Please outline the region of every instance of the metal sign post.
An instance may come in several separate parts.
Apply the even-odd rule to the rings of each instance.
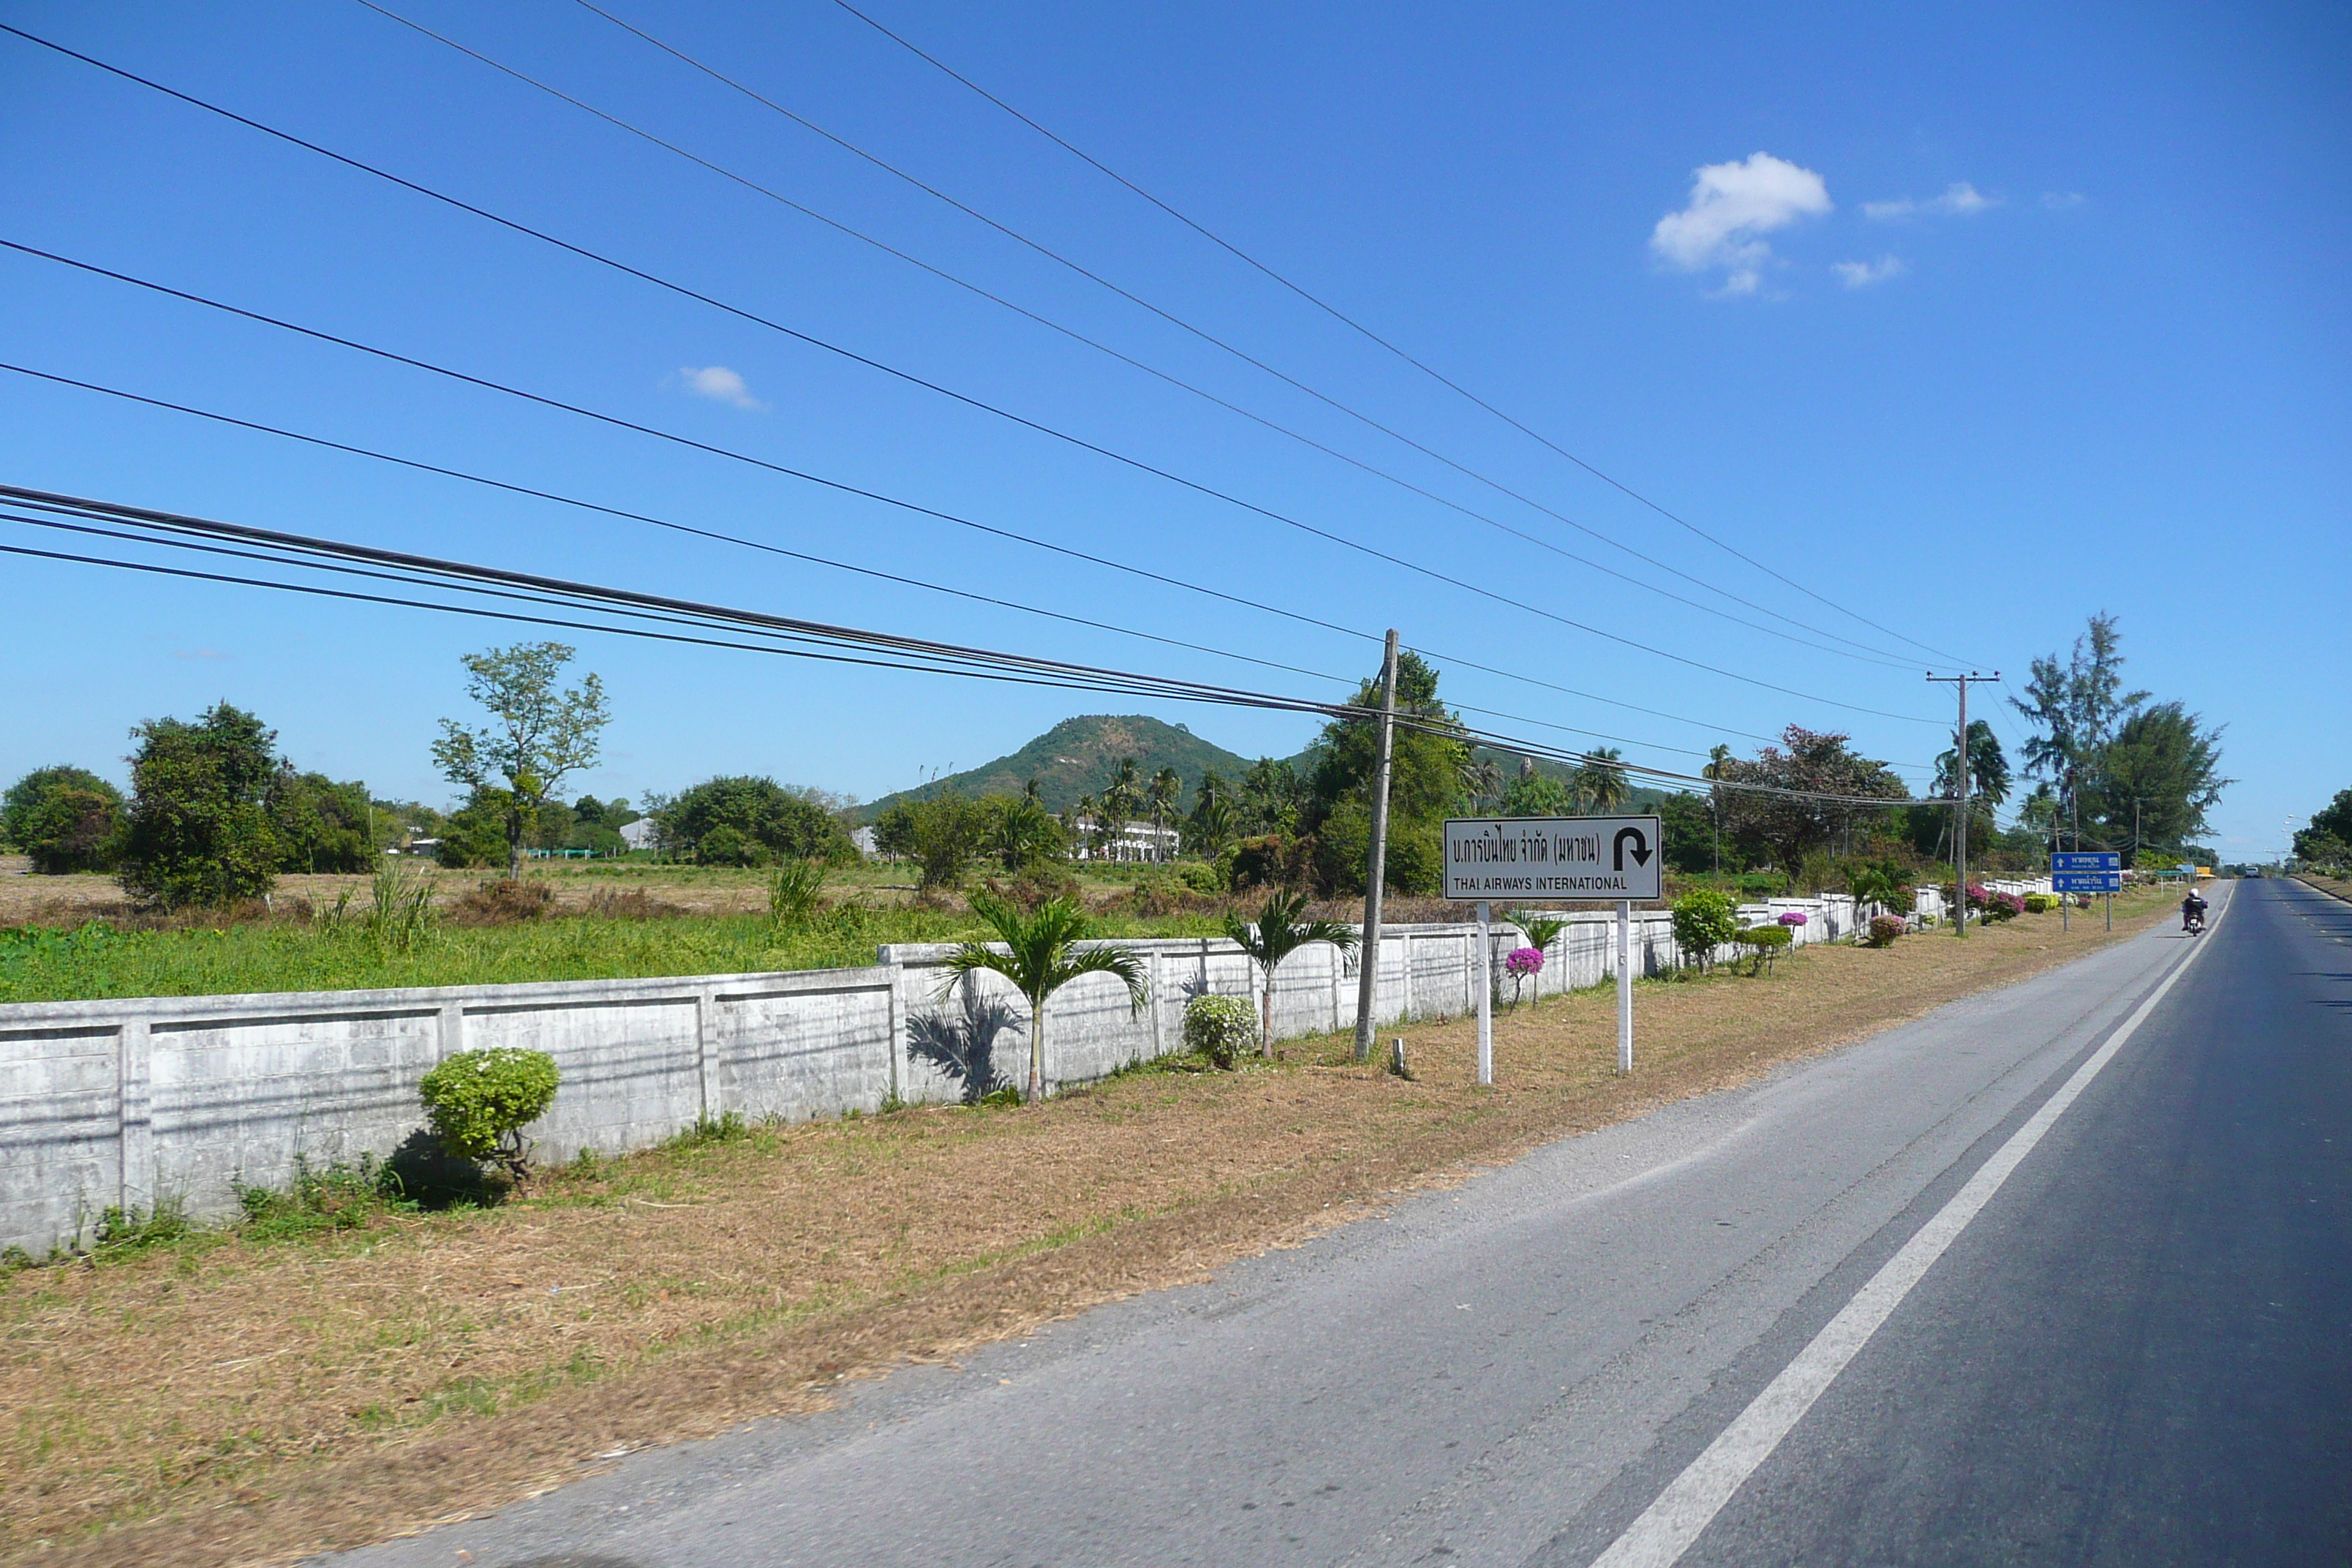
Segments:
[[[1630,931],[1631,921],[1631,901],[1620,900],[1616,905],[1616,986],[1618,1008],[1618,1064],[1621,1074],[1630,1074],[1633,1069],[1633,1003]]]
[[[1491,1007],[1494,986],[1489,903],[1481,900],[1476,907],[1479,952],[1477,1012],[1477,1083],[1491,1087],[1493,1081]]]
[[[1490,902],[1497,898],[1544,901],[1611,902],[1615,904],[1620,1072],[1631,1073],[1633,1062],[1632,904],[1661,897],[1663,837],[1661,818],[1653,815],[1603,817],[1450,819],[1444,825],[1444,898],[1478,905],[1481,988],[1479,1002],[1479,1082],[1491,1083],[1491,978]]]
[[[2105,894],[2107,931],[2112,931],[2112,894],[2121,887],[2120,851],[2056,852],[2052,857],[2053,888],[2062,900],[2062,930],[2070,929],[2066,914],[2070,896],[2080,893]]]

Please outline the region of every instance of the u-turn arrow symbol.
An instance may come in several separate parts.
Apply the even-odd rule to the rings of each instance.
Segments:
[[[1614,870],[1622,871],[1624,868],[1628,839],[1632,840],[1632,853],[1637,868],[1645,865],[1652,852],[1648,845],[1645,834],[1640,828],[1629,826],[1619,830],[1613,841]]]

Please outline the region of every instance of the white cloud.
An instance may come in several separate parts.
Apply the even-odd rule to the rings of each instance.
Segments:
[[[1664,262],[1687,273],[1722,268],[1727,272],[1720,294],[1733,297],[1756,294],[1772,252],[1760,236],[1833,209],[1822,176],[1793,163],[1759,151],[1746,160],[1697,168],[1687,206],[1659,220],[1650,239],[1651,248]]]
[[[751,395],[744,379],[739,373],[723,366],[715,365],[702,368],[682,367],[679,374],[688,390],[698,395],[730,404],[737,407],[749,410],[764,410],[767,405]]]
[[[2041,198],[2042,205],[2047,209],[2053,211],[2069,210],[2084,204],[2086,199],[2080,192],[2045,192]]]
[[[1973,216],[2000,203],[2000,198],[1985,196],[1968,182],[1954,182],[1940,195],[1923,202],[1906,197],[1885,201],[1864,203],[1863,209],[1867,217],[1883,221],[1922,214],[1942,216]]]
[[[1832,264],[1832,269],[1848,289],[1865,288],[1895,278],[1907,271],[1907,265],[1899,258],[1888,253],[1874,262],[1844,261]]]

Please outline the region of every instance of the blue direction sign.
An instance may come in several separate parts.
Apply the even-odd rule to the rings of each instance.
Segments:
[[[2117,873],[2121,872],[2120,851],[2055,852],[2052,858],[2052,868],[2054,873]]]
[[[2119,851],[2082,852],[2054,852],[2052,858],[2053,890],[2060,893],[2109,893],[2121,890],[2122,879]]]

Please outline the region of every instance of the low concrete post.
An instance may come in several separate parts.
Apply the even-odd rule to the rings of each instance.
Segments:
[[[155,1202],[156,1179],[151,1092],[152,1033],[150,1022],[142,1017],[125,1020],[117,1038],[120,1177],[118,1203],[126,1213],[152,1209]]]

